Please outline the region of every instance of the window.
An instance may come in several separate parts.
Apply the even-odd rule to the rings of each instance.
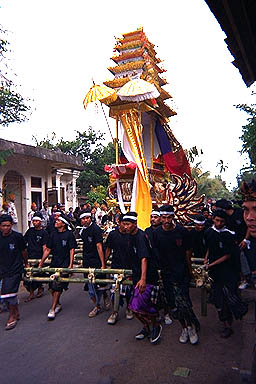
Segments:
[[[41,178],[39,177],[31,177],[31,188],[41,188],[42,184],[41,182]]]
[[[33,177],[32,175],[31,180],[31,188],[42,188],[42,182],[41,177]]]

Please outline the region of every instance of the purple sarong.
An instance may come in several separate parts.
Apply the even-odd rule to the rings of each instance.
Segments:
[[[137,288],[134,289],[132,297],[129,304],[129,309],[136,313],[136,312],[142,314],[153,314],[151,315],[157,314],[157,311],[153,305],[151,298],[152,294],[152,292],[154,289],[154,285],[151,285],[147,284],[146,287],[145,291],[141,294],[139,293],[139,289]]]

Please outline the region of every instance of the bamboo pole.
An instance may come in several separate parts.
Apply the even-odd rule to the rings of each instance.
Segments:
[[[88,273],[92,271],[92,268],[52,268],[46,267],[40,268],[28,267],[30,268],[25,268],[25,271],[28,272],[43,273],[48,272],[53,273],[57,272],[64,273]],[[118,269],[96,269],[92,272],[94,272],[94,274],[123,274],[127,276],[131,276],[132,274],[132,270]]]
[[[119,157],[118,142],[119,138],[118,137],[118,122],[119,120],[117,115],[116,118],[116,131],[115,146],[116,162],[116,164],[119,164]]]
[[[151,152],[151,168],[153,168],[154,150],[154,122],[152,116],[150,116],[150,136]]]
[[[191,258],[191,261],[194,262],[198,262],[203,264],[204,259],[202,258]]]
[[[91,282],[91,280],[87,278],[74,278],[68,277],[70,278],[64,277],[58,277],[57,276],[56,281],[60,282],[71,283],[86,283]],[[23,280],[28,282],[32,281],[41,282],[52,282],[55,280],[53,280],[49,277],[36,277],[32,276],[28,277],[24,276]],[[94,283],[97,284],[115,284],[115,280],[109,279],[95,279]],[[121,282],[124,285],[131,285],[134,283],[130,280],[125,280]]]

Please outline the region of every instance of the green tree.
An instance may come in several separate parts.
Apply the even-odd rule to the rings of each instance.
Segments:
[[[222,180],[220,176],[216,176],[213,178],[209,177],[209,172],[205,172],[196,179],[198,187],[198,194],[200,195],[205,194],[206,199],[207,198],[222,199],[220,198],[230,199],[233,197],[231,192],[227,189],[225,181]]]
[[[27,120],[27,112],[31,109],[27,104],[27,100],[25,100],[21,94],[17,91],[17,87],[12,80],[9,79],[7,74],[8,70],[6,56],[9,50],[8,48],[9,44],[5,37],[6,33],[0,25],[0,125],[7,126],[11,123],[15,122],[20,123]]]
[[[200,196],[204,194],[206,198],[212,198],[216,199],[225,198],[229,199],[232,198],[232,193],[227,189],[225,181],[223,181],[220,175],[216,176],[213,178],[210,177],[210,171],[202,172],[202,162],[197,159],[200,158],[200,154],[204,154],[202,150],[198,150],[196,146],[195,146],[185,151],[186,155],[189,160],[191,164],[191,173],[193,178],[197,183],[197,194]],[[224,164],[223,160],[219,160],[216,166],[220,168],[220,173],[225,172],[228,166]]]
[[[107,188],[101,185],[100,185],[95,188],[93,186],[90,191],[87,194],[87,201],[92,205],[96,202],[98,202],[100,204],[101,204],[106,201],[107,193]]]
[[[252,104],[251,106],[244,104],[240,104],[236,106],[236,107],[245,112],[248,114],[247,123],[247,124],[242,127],[242,135],[240,138],[242,141],[242,148],[241,153],[245,153],[248,154],[250,161],[252,166],[256,166],[256,104]]]
[[[10,150],[3,150],[1,151],[0,152],[0,166],[1,166],[5,164],[6,164],[7,159],[13,152]]]
[[[77,185],[79,189],[79,194],[83,195],[87,194],[91,191],[92,187],[96,187],[100,186],[107,187],[109,182],[108,176],[104,170],[105,164],[111,164],[115,162],[115,151],[113,143],[109,143],[105,147],[102,142],[104,138],[104,134],[93,130],[90,126],[87,131],[82,132],[76,131],[76,136],[74,140],[70,141],[66,141],[62,139],[57,140],[56,135],[53,131],[52,135],[40,141],[36,137],[32,137],[37,145],[45,148],[59,150],[67,154],[75,156],[81,156],[83,161],[84,169],[81,173],[77,181]]]

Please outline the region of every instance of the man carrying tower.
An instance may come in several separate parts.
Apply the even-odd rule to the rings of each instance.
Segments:
[[[45,260],[46,260],[50,253],[52,253],[52,258],[51,262],[50,267],[55,268],[72,268],[74,259],[74,252],[77,245],[74,235],[70,229],[69,231],[69,223],[68,218],[60,215],[56,221],[55,224],[56,231],[52,231],[48,240],[41,260],[38,267],[42,268]],[[63,291],[68,289],[68,283],[64,282],[60,282],[54,279],[49,285],[49,289],[52,294],[52,304],[48,314],[48,320],[54,320],[56,316],[62,309],[60,302],[60,298]]]
[[[160,339],[162,330],[162,327],[158,320],[159,315],[155,305],[158,288],[158,275],[156,265],[154,262],[153,256],[150,244],[145,234],[137,225],[137,212],[129,212],[123,216],[123,223],[125,231],[130,235],[129,254],[131,265],[134,288],[133,294],[128,307],[134,312],[136,318],[143,324],[143,329],[134,337],[138,340],[141,340],[150,337],[150,342],[153,344],[157,343]]]
[[[31,259],[36,259],[41,260],[41,259],[46,248],[46,244],[49,236],[46,230],[42,226],[43,217],[40,212],[36,212],[32,218],[33,225],[27,230],[24,236],[24,239],[27,246],[28,258]],[[28,302],[32,300],[36,297],[39,298],[43,296],[43,288],[42,283],[34,281],[32,282],[24,282],[24,285],[29,292],[29,295],[25,301]],[[38,290],[37,294],[35,297],[34,292]]]
[[[187,230],[183,227],[174,221],[174,210],[172,206],[168,205],[164,205],[160,208],[160,212],[162,225],[153,232],[153,249],[157,257],[161,273],[166,298],[170,313],[174,318],[178,319],[182,327],[182,332],[178,340],[184,344],[189,340],[191,344],[196,344],[198,340],[197,330],[198,332],[200,325],[193,311],[189,293],[189,284],[191,271],[190,250],[190,244]]]
[[[3,299],[9,309],[9,317],[5,329],[8,330],[15,328],[19,319],[18,300],[18,292],[23,270],[23,262],[28,268],[26,246],[22,234],[12,230],[13,221],[11,216],[5,214],[0,216],[0,287],[0,299]]]
[[[80,220],[82,227],[79,234],[83,242],[83,268],[90,268],[105,269],[105,259],[103,251],[103,241],[102,232],[100,228],[96,223],[92,222],[91,210],[87,209],[80,212]],[[106,310],[110,309],[110,301],[105,289],[96,285],[92,282],[89,282],[88,285],[89,295],[95,307],[89,312],[88,316],[92,318],[99,314],[101,310],[100,300],[103,294],[104,300],[104,305]]]

